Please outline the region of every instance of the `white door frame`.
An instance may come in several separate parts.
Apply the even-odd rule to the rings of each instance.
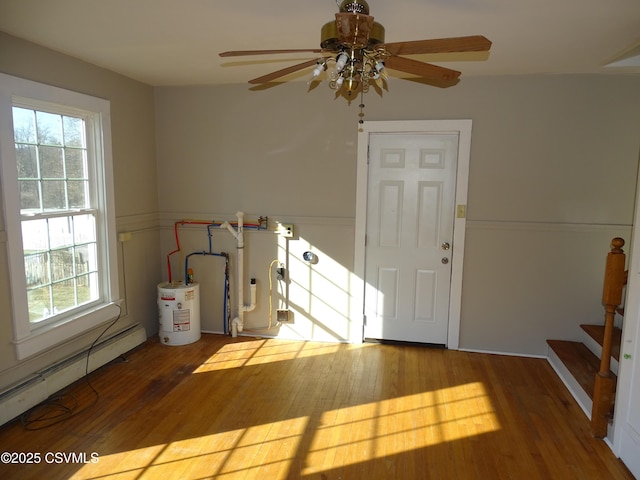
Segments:
[[[454,231],[452,253],[450,302],[447,349],[459,349],[459,339],[464,247],[466,223],[466,213],[472,120],[421,120],[419,121],[373,121],[362,124],[359,130],[357,152],[356,209],[354,263],[354,272],[356,279],[353,290],[352,333],[351,338],[355,341],[363,341],[363,329],[365,278],[365,243],[368,187],[368,156],[369,136],[374,133],[459,133],[459,144],[455,196],[456,214],[454,220]]]
[[[637,434],[628,432],[627,420],[632,408],[637,408],[637,405],[631,405],[632,395],[632,383],[639,380],[632,377],[640,375],[640,345],[637,341],[640,335],[638,328],[640,328],[640,196],[636,194],[636,200],[630,252],[631,252],[628,267],[628,278],[622,341],[620,352],[620,357],[619,371],[616,390],[616,401],[613,428],[613,452],[622,459],[634,475],[638,476],[640,471],[640,447]],[[640,192],[640,175],[637,180],[637,192]]]

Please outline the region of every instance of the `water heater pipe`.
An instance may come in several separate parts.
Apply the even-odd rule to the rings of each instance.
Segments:
[[[228,332],[229,315],[228,302],[227,303],[228,295],[228,273],[229,255],[224,252],[217,253],[213,252],[199,251],[201,252],[193,252],[187,255],[185,259],[185,268],[184,266],[185,274],[185,285],[190,285],[191,281],[188,273],[190,269],[189,266],[189,258],[194,255],[213,256],[221,257],[225,258],[225,282],[223,292],[223,330],[226,335]]]
[[[237,222],[237,231],[232,227],[230,223],[226,221],[221,224],[219,228],[225,228],[236,238],[237,244],[237,281],[238,313],[231,323],[231,327],[232,337],[237,337],[238,332],[242,332],[244,325],[244,313],[254,310],[256,306],[256,286],[255,279],[251,279],[251,305],[244,305],[244,280],[243,276],[244,270],[244,227],[243,222],[244,212],[236,212]]]
[[[167,254],[167,262],[168,282],[172,284],[171,256],[181,251],[178,230],[178,226],[191,225],[206,225],[209,237],[209,251],[212,252],[212,243],[210,227],[222,227],[225,225],[217,222],[206,220],[192,220],[186,219],[184,220],[176,221],[174,224],[174,232],[176,248]],[[252,223],[244,224],[242,228],[247,228],[259,230],[268,228],[262,226],[268,221],[268,217],[264,217],[260,216],[258,222],[259,223]],[[224,222],[230,225],[237,223],[235,222],[230,223],[228,222]],[[235,237],[235,232],[231,230],[234,235]]]

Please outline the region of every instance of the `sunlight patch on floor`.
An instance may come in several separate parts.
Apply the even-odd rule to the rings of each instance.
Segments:
[[[348,346],[332,343],[326,343],[270,340],[268,344],[264,339],[247,342],[233,343],[226,345],[195,369],[193,373],[202,373],[220,370],[267,364],[280,361],[288,361],[296,359],[321,355],[329,355],[335,353],[341,348],[349,348]]]
[[[164,444],[159,444],[148,447],[131,450],[115,454],[107,455],[100,455],[96,464],[87,463],[69,479],[96,479],[101,478],[116,479],[138,479],[148,467],[166,447]],[[105,478],[103,471],[114,472]],[[102,472],[100,475],[93,472]]]
[[[191,438],[145,448],[100,457],[100,471],[105,472],[105,461],[110,465],[108,471],[115,472],[108,479],[173,478],[200,478],[213,475],[217,478],[286,478],[287,472],[299,470],[303,475],[319,473],[340,465],[348,465],[400,454],[499,430],[500,425],[483,384],[476,382],[448,388],[330,410],[318,416],[304,416]],[[87,464],[77,473],[77,478],[92,478],[91,471],[98,466]]]
[[[307,466],[302,473],[307,474],[321,472],[335,465],[336,458],[349,458],[351,463],[384,457],[499,430],[500,426],[486,391],[481,383],[472,383],[431,392],[427,392],[325,412],[315,434],[305,462]],[[348,437],[340,436],[337,432],[344,432],[345,425],[351,425]]]
[[[264,478],[279,478],[289,467],[299,450],[299,443],[303,437],[308,424],[308,417],[300,417],[251,427],[207,435],[100,457],[98,465],[88,464],[78,471],[75,478],[143,479],[200,478],[213,475],[217,478],[242,478],[259,468],[261,473],[274,473],[272,477],[268,475]],[[91,472],[106,471],[112,472],[108,477],[94,476]]]

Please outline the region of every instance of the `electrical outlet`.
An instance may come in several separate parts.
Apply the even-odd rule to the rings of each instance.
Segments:
[[[277,278],[279,280],[283,280],[285,276],[285,270],[284,266],[283,266],[276,268]]]
[[[294,227],[293,224],[288,224],[278,223],[277,226],[276,233],[283,236],[284,237],[289,238],[293,237],[293,231]]]
[[[278,323],[286,323],[290,324],[293,323],[293,318],[292,313],[290,310],[286,309],[278,309],[276,312],[276,319]]]

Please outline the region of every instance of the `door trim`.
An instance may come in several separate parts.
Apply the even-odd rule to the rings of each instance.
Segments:
[[[376,121],[366,122],[360,126],[358,135],[357,158],[355,239],[354,258],[354,272],[356,279],[353,292],[352,334],[351,338],[355,341],[364,341],[364,331],[365,248],[366,223],[368,188],[368,151],[370,134],[378,133],[457,133],[459,137],[459,144],[456,180],[455,205],[464,207],[466,213],[468,185],[470,152],[472,120],[420,120],[418,121]],[[449,309],[449,318],[447,340],[447,348],[457,350],[459,346],[463,264],[466,223],[466,215],[460,219],[456,207],[452,254],[451,287]]]
[[[640,346],[638,340],[640,336],[640,275],[640,196],[636,194],[634,219],[631,235],[630,256],[628,267],[628,281],[626,289],[626,296],[619,370],[616,391],[616,400],[613,424],[613,452],[622,460],[633,475],[640,478],[640,437],[633,427],[628,426],[628,418],[632,408],[631,402],[633,398],[633,384],[640,372]],[[640,193],[640,174],[636,180],[636,191]],[[624,355],[632,356],[624,359]],[[610,429],[608,439],[612,434]]]

